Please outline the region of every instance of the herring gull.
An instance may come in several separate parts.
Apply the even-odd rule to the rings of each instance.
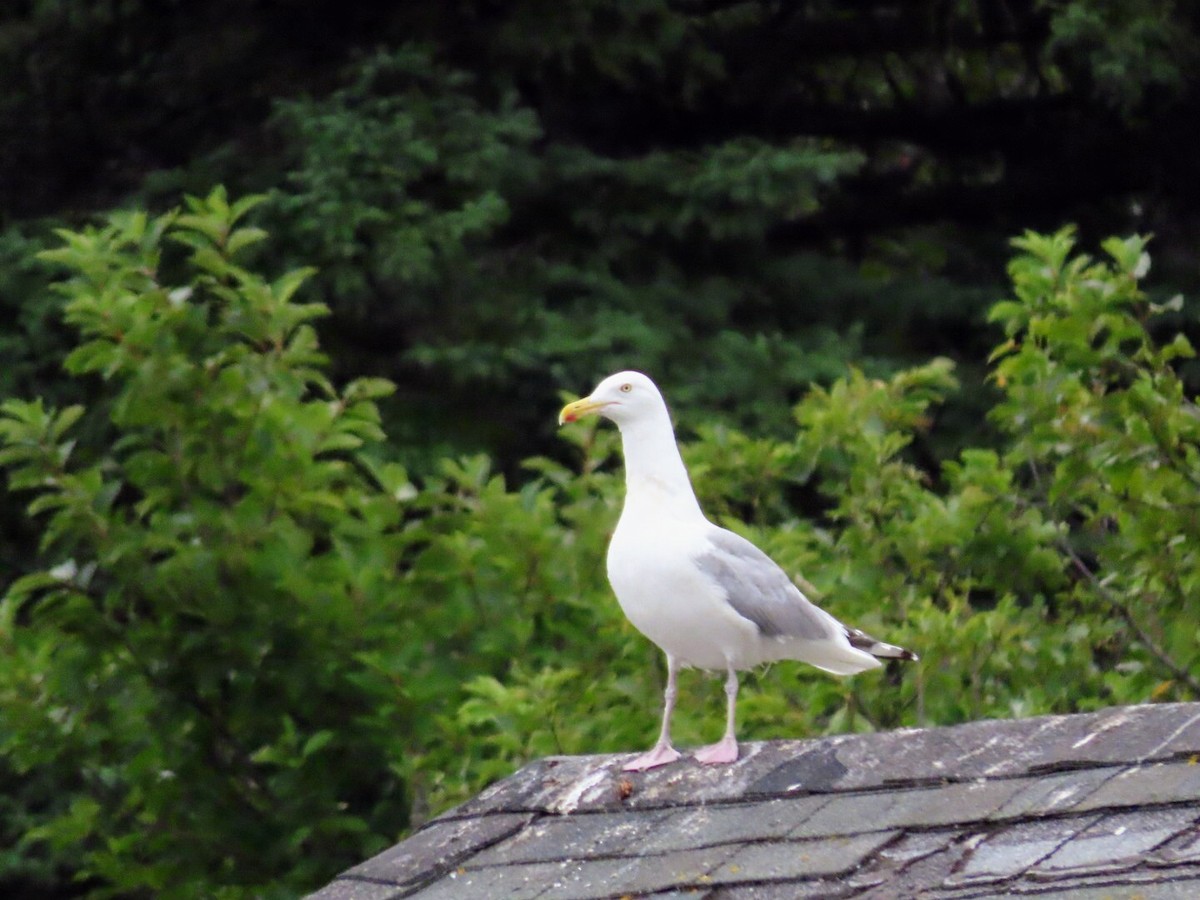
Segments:
[[[811,602],[777,565],[747,539],[710,522],[701,510],[679,452],[667,407],[656,385],[642,372],[624,371],[605,378],[589,396],[565,405],[559,416],[560,425],[594,413],[612,420],[621,432],[626,473],[626,494],[623,510],[609,546],[606,571],[620,607],[633,625],[666,653],[667,676],[661,732],[654,746],[625,765],[625,770],[640,771],[673,762],[682,756],[671,744],[670,721],[675,704],[678,670],[684,666],[726,672],[727,723],[722,740],[694,752],[694,759],[707,764],[731,763],[739,757],[734,725],[739,671],[776,660],[797,659],[836,675],[848,675],[881,666],[880,658],[918,659],[911,651],[881,641],[843,624]]]

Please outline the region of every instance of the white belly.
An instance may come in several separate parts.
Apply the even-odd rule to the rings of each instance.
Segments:
[[[758,629],[728,606],[715,583],[692,563],[692,555],[702,543],[703,529],[710,527],[702,518],[698,523],[679,523],[677,527],[661,527],[656,534],[643,534],[623,516],[613,537],[608,554],[608,577],[624,614],[639,631],[682,664],[705,669],[723,670],[730,664],[743,669],[762,661]]]

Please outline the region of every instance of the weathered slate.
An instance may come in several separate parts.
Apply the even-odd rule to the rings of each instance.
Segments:
[[[1200,896],[1200,703],[1113,708],[1096,713],[743,745],[743,758],[728,767],[704,767],[687,760],[645,773],[621,772],[626,755],[547,758],[536,762],[431,822],[405,841],[348,871],[312,897],[318,900],[613,900],[624,897],[669,900],[766,900],[809,897],[884,900],[913,896],[942,900],[1047,895],[1088,900],[1113,897],[1178,900]]]

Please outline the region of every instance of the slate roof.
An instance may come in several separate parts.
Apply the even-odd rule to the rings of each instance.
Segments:
[[[623,756],[556,757],[537,761],[428,824],[405,841],[341,875],[311,900],[594,900],[637,897],[659,900],[773,900],[777,898],[971,898],[1064,897],[1073,900],[1194,900],[1200,893],[1200,703],[1114,708],[1094,713],[791,741],[743,743],[743,759],[728,767],[706,767],[683,761],[642,774],[620,772]]]

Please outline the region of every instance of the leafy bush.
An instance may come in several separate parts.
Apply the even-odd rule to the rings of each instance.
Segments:
[[[376,847],[408,821],[404,779],[391,749],[411,712],[401,686],[359,657],[378,642],[400,639],[403,614],[379,601],[395,587],[401,498],[410,488],[401,470],[371,464],[363,454],[382,439],[373,400],[391,388],[366,379],[336,392],[323,376],[311,320],[323,310],[291,300],[307,274],[297,270],[270,283],[234,261],[262,232],[237,225],[255,198],[229,205],[219,190],[179,215],[118,214],[104,227],[63,234],[64,246],[42,256],[65,269],[66,317],[82,338],[66,362],[73,375],[100,377],[111,394],[111,446],[78,447],[67,435],[84,407],[47,410],[41,402],[8,401],[2,406],[0,458],[12,489],[36,492],[28,511],[42,520],[42,569],[12,583],[2,605],[5,660],[0,687],[5,716],[0,735],[7,772],[34,818],[20,840],[33,876],[58,865],[117,891],[208,894],[222,887],[270,885],[285,894]]]
[[[1151,335],[1156,318],[1182,310],[1181,296],[1157,306],[1139,288],[1151,265],[1144,238],[1105,241],[1109,264],[1076,255],[1069,230],[1048,236],[1028,234],[1015,243],[1024,252],[1009,266],[1017,300],[996,305],[991,313],[1010,338],[997,351],[996,381],[1006,393],[994,416],[1012,437],[1006,462],[1024,477],[1028,502],[1062,525],[1055,547],[1072,582],[1068,603],[1114,636],[1104,655],[1116,667],[1107,682],[1118,700],[1200,695],[1197,590],[1200,586],[1199,523],[1195,515],[1200,496],[1200,413],[1175,368],[1195,352],[1182,332],[1161,343]]]

